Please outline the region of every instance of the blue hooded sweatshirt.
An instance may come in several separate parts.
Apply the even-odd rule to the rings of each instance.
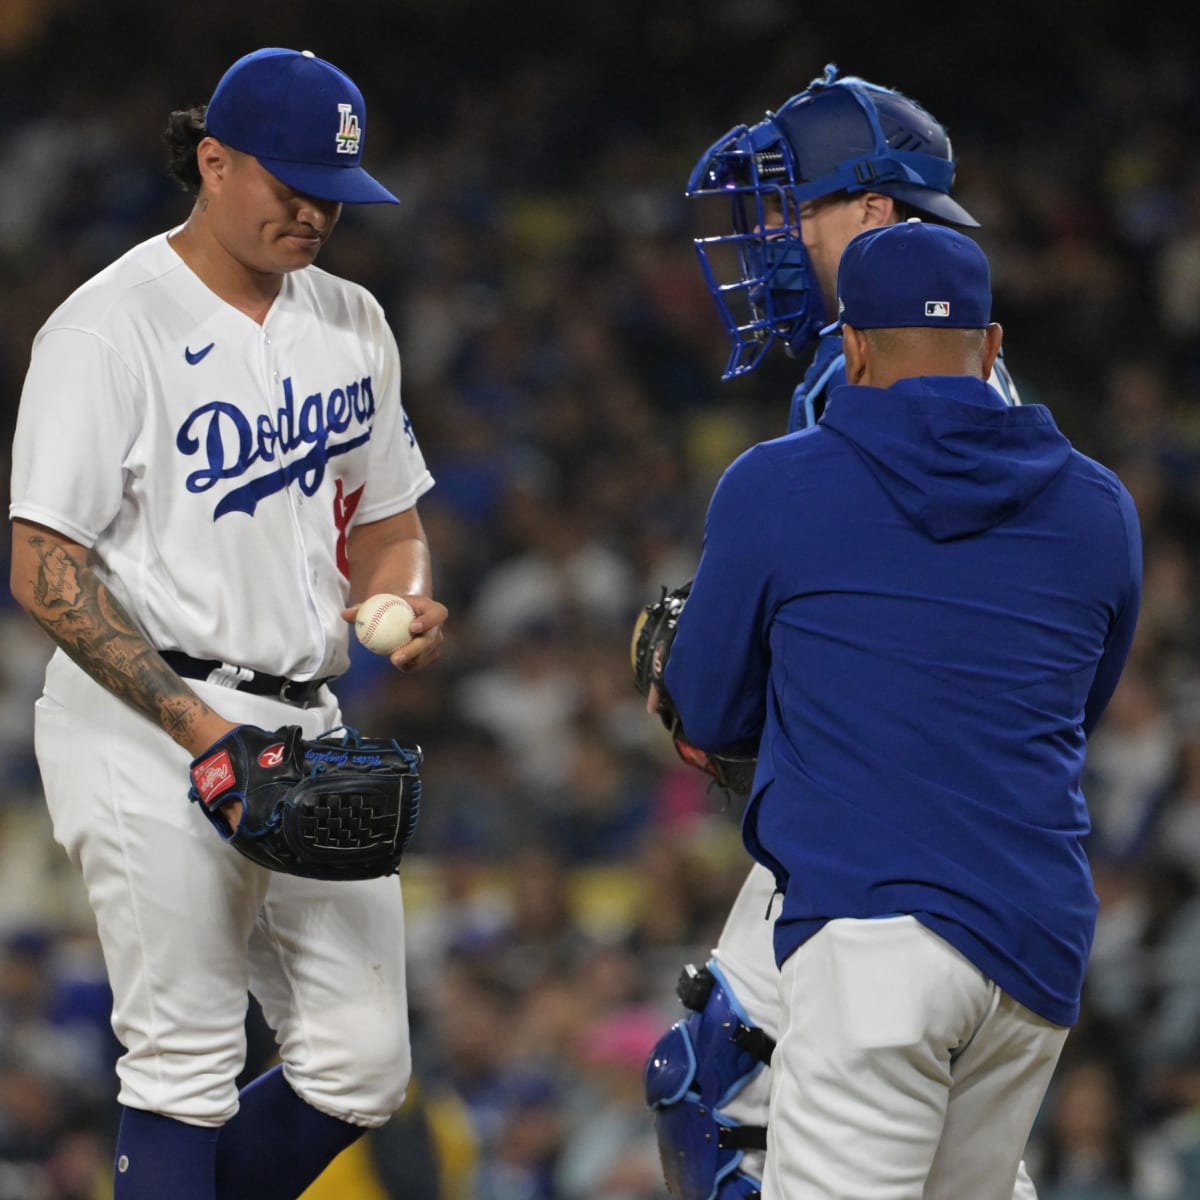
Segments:
[[[664,676],[690,742],[710,752],[758,752],[758,766],[742,832],[750,854],[773,871],[784,899],[774,930],[779,964],[829,920],[911,913],[1031,1010],[1059,1026],[1075,1022],[1098,907],[1082,842],[1090,826],[1080,782],[1087,737],[1116,686],[1133,635],[1141,593],[1141,542],[1134,502],[1113,473],[1074,450],[1041,404],[1010,408],[983,380],[958,376],[907,379],[885,389],[845,386],[836,389],[818,426],[748,449],[725,472],[709,505],[702,556]]]

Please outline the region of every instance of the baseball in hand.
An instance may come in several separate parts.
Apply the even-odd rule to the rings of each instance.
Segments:
[[[412,640],[410,624],[415,614],[409,603],[401,596],[381,592],[368,598],[358,606],[355,622],[355,632],[360,643],[370,651],[380,655],[389,655]]]

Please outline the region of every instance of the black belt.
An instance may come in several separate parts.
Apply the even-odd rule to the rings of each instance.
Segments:
[[[217,660],[199,659],[176,650],[159,651],[162,658],[180,677],[207,680],[216,672],[218,677],[210,681],[238,690],[258,695],[270,696],[295,705],[306,706],[313,702],[320,690],[332,677],[301,681],[239,667]]]

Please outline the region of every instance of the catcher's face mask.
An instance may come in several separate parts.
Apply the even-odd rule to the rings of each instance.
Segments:
[[[802,241],[799,211],[811,201],[838,193],[881,192],[947,223],[972,226],[979,224],[949,196],[956,164],[946,131],[924,109],[899,93],[851,76],[841,80],[831,63],[823,76],[755,126],[737,125],[702,154],[685,189],[690,198],[723,197],[732,213],[732,231],[694,239],[704,274],[733,347],[723,377],[727,379],[753,371],[776,338],[793,354],[804,349],[828,321],[810,257]]]
[[[791,173],[786,159],[791,154],[770,118],[752,129],[739,125],[708,149],[694,170],[685,193],[690,197],[719,196],[728,201],[733,231],[694,238],[702,270],[733,348],[721,378],[730,379],[754,370],[777,337],[789,348],[798,350],[810,341],[827,321],[809,254],[801,239],[800,220],[788,183]]]

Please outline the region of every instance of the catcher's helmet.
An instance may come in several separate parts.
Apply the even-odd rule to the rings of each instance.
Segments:
[[[754,369],[776,336],[792,353],[805,347],[827,321],[819,291],[813,286],[811,261],[800,237],[799,205],[828,194],[873,191],[888,195],[933,218],[959,225],[979,225],[950,195],[956,162],[946,130],[922,107],[900,93],[855,77],[840,78],[832,63],[819,78],[755,126],[737,125],[704,153],[693,170],[686,193],[689,197],[724,196],[732,201],[733,234],[696,238],[702,268],[734,347],[722,378],[728,379]],[[722,283],[714,258],[723,249],[736,251],[739,277]]]

